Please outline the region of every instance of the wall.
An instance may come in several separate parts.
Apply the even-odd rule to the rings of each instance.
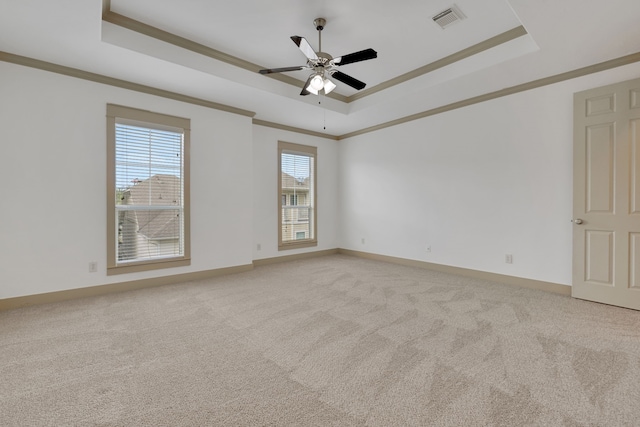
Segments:
[[[0,299],[161,276],[250,264],[252,260],[253,234],[253,212],[252,129],[251,118],[10,64],[0,62],[0,126],[2,130],[0,180],[2,207],[0,211],[0,280]],[[191,119],[191,241],[192,263],[189,267],[107,277],[105,268],[106,250],[106,103],[113,103]],[[88,273],[89,261],[98,261],[98,273]]]
[[[337,234],[338,228],[338,206],[337,155],[339,142],[332,140],[261,126],[253,126],[253,182],[254,188],[253,227],[254,231],[253,256],[255,260],[337,248],[338,244]],[[277,181],[278,177],[277,164],[278,155],[277,144],[278,140],[317,147],[317,211],[318,243],[316,247],[278,251],[278,210],[280,203],[277,192]]]
[[[337,142],[331,140],[253,125],[250,118],[10,64],[0,62],[1,195],[0,224],[0,299],[248,264],[255,260],[339,247],[565,284],[571,284],[572,120],[572,93],[640,76],[640,63],[517,94]],[[191,197],[192,266],[108,277],[105,272],[106,245],[106,103],[114,103],[192,119]],[[278,252],[277,248],[277,140],[318,146],[318,247]],[[98,273],[88,273],[88,262],[98,261]],[[506,253],[513,254],[514,264],[504,264]]]
[[[572,197],[573,93],[640,76],[640,63],[628,66],[520,93],[344,140],[339,142],[340,222],[340,247],[355,250],[570,285],[572,256]],[[505,254],[513,254],[513,264],[505,264]]]

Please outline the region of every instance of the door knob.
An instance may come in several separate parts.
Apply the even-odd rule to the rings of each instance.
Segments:
[[[579,225],[583,223],[583,220],[579,218],[572,220],[573,223],[577,225]]]

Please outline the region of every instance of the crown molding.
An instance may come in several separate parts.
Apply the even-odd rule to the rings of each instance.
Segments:
[[[341,140],[409,122],[487,101],[529,90],[553,84],[618,67],[635,63],[640,61],[640,52],[632,54],[599,63],[562,73],[513,86],[496,91],[459,101],[429,110],[414,114],[345,134],[338,136],[338,140]]]
[[[574,70],[506,88],[474,97],[462,100],[439,107],[337,136],[308,130],[253,118],[255,112],[156,88],[56,64],[0,51],[0,61],[16,64],[77,78],[158,96],[205,107],[251,117],[253,124],[268,127],[335,140],[342,140],[417,120],[472,105],[525,91],[634,63],[640,62],[640,52],[635,53]]]
[[[313,136],[334,140],[338,140],[340,138],[337,136],[323,133],[285,125],[273,122],[257,119],[252,119],[252,124],[260,126],[266,127],[303,134]]]
[[[214,109],[249,117],[253,117],[257,114],[254,112],[186,95],[157,88],[136,83],[78,69],[5,52],[0,51],[0,61],[16,64],[77,78],[139,92],[153,95]]]
[[[369,88],[361,91],[349,97],[348,102],[352,102],[363,98],[421,76],[470,57],[477,54],[528,34],[526,30],[523,26],[519,26],[474,45],[433,62]]]

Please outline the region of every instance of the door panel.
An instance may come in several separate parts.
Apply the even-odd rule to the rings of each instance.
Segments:
[[[632,120],[631,127],[631,155],[630,176],[631,184],[630,182],[631,191],[630,198],[631,214],[640,215],[640,120]]]
[[[631,89],[630,94],[630,109],[633,109],[640,108],[640,89]]]
[[[640,233],[630,233],[630,266],[631,264],[630,272],[630,278],[629,283],[630,287],[640,290]]]
[[[578,93],[574,97],[574,190],[573,277],[572,296],[579,298],[640,310],[640,79]]]
[[[586,161],[587,165],[586,177],[587,181],[586,185],[587,195],[587,212],[602,212],[613,213],[614,177],[615,160],[614,162],[615,129],[613,123],[606,123],[600,125],[590,126],[586,129],[587,133],[586,144]]]
[[[614,245],[614,233],[609,231],[586,230],[586,264],[585,281],[596,284],[613,286]]]
[[[586,100],[586,116],[591,117],[596,115],[603,114],[611,113],[615,112],[615,93],[607,93],[607,94],[599,96],[592,97]]]

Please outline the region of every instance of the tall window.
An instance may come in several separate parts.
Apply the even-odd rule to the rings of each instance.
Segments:
[[[317,246],[316,217],[316,167],[317,148],[313,147],[283,142],[278,143],[278,153],[279,176],[278,185],[278,198],[283,202],[279,208],[279,250],[313,246]]]
[[[186,265],[190,264],[189,233],[189,190],[188,161],[190,120],[114,105],[107,105],[108,151],[108,239],[107,273],[114,274]]]

